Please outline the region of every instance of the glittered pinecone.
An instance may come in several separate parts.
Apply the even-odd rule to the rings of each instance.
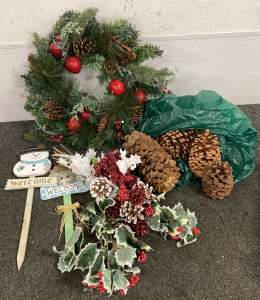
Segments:
[[[130,135],[126,135],[125,140],[124,147],[129,155],[131,154],[135,154],[139,155],[142,161],[141,165],[139,167],[139,173],[143,176],[144,182],[151,186],[153,186],[154,190],[160,193],[165,192],[170,190],[174,187],[178,180],[181,175],[175,161],[171,157],[159,144],[149,136],[143,133],[135,131]]]
[[[106,127],[109,120],[109,116],[105,115],[101,117],[99,121],[97,129],[99,133],[103,131]]]
[[[91,182],[90,187],[90,192],[92,196],[93,197],[97,199],[98,201],[103,199],[109,196],[112,191],[112,188],[108,179],[104,177],[97,177]]]
[[[193,142],[189,157],[189,167],[191,171],[198,177],[202,177],[203,173],[204,173],[206,168],[211,165],[216,161],[221,161],[221,147],[216,135],[212,133],[211,134],[208,129],[203,133],[198,135]]]
[[[174,130],[166,133],[160,136],[159,141],[160,145],[175,159],[182,159],[187,160],[190,152],[191,146],[195,138],[198,134],[198,130]]]
[[[73,46],[74,52],[79,58],[79,56],[83,56],[89,53],[94,53],[95,51],[95,45],[91,39],[92,38],[87,37],[85,37],[78,40],[74,40],[73,42]]]
[[[127,52],[122,52],[122,54],[121,55],[117,57],[117,61],[119,62],[126,63],[130,62],[135,61],[137,57],[136,54],[132,51],[125,51]]]
[[[53,120],[53,121],[62,119],[64,115],[64,109],[62,105],[58,102],[54,100],[47,100],[44,104],[43,110],[44,110],[46,114],[49,119]]]
[[[151,204],[149,203],[154,202],[156,201],[156,196],[157,195],[153,194],[153,187],[148,185],[141,181],[139,181],[137,185],[137,186],[142,188],[144,189],[146,198],[145,199],[143,203]]]
[[[234,184],[233,183],[232,167],[228,165],[228,162],[224,162],[218,161],[206,169],[202,177],[202,186],[204,191],[207,195],[213,199],[222,199],[226,196],[230,195],[230,194],[233,189]]]
[[[119,66],[116,60],[105,60],[103,67],[104,71],[109,74],[115,73],[118,72]]]
[[[143,107],[142,105],[138,105],[134,107],[133,110],[132,123],[135,125],[133,126],[137,126],[138,123],[143,114]]]
[[[143,216],[142,212],[144,209],[142,206],[138,205],[133,205],[131,202],[127,201],[121,205],[120,212],[120,216],[125,219],[126,222],[136,224],[138,220],[143,220],[144,218],[144,214]]]

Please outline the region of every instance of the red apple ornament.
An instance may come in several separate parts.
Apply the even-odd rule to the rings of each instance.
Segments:
[[[62,46],[61,42],[54,42],[50,45],[49,49],[52,55],[57,59],[61,57],[63,52],[62,50]]]
[[[82,63],[81,59],[78,57],[70,57],[66,59],[66,63],[65,66],[68,71],[74,74],[78,74],[81,71]]]
[[[137,90],[139,91],[135,91],[137,92],[135,93],[138,101],[140,103],[144,103],[146,101],[147,97],[146,93],[140,90]]]
[[[116,96],[120,96],[121,95],[125,92],[126,88],[125,84],[124,82],[117,79],[112,80],[109,84],[109,89],[112,94]]]
[[[68,121],[67,128],[68,131],[72,132],[76,132],[77,130],[78,129],[82,127],[83,126],[79,123],[81,120],[81,118],[77,117],[79,118],[70,117]]]
[[[80,117],[81,119],[88,120],[90,116],[90,112],[86,109],[88,108],[84,108],[84,110],[80,113]]]

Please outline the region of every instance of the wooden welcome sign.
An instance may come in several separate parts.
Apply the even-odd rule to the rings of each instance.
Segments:
[[[34,187],[53,186],[57,185],[57,178],[53,177],[40,177],[36,178],[36,176],[41,176],[46,174],[50,171],[51,167],[51,163],[49,159],[49,152],[37,149],[37,151],[31,151],[21,155],[20,160],[13,168],[13,173],[18,177],[26,177],[30,176],[29,178],[21,179],[9,179],[6,184],[5,190],[9,190],[22,189],[26,188],[28,189],[23,221],[20,239],[17,256],[17,263],[18,271],[20,270],[24,261],[29,231],[34,191]]]

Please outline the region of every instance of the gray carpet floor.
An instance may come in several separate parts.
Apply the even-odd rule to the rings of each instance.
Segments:
[[[259,221],[260,203],[259,183],[260,155],[258,146],[256,161],[256,169],[250,176],[235,185],[233,192],[230,196],[221,201],[213,200],[205,196],[202,189],[192,184],[181,190],[169,192],[164,204],[173,206],[180,201],[185,208],[195,212],[199,222],[198,226],[202,234],[196,243],[177,249],[175,241],[162,239],[158,234],[151,232],[141,240],[147,243],[154,249],[147,257],[147,261],[139,265],[141,271],[140,280],[136,287],[131,288],[126,296],[115,294],[111,299],[159,299],[194,300],[227,299],[260,299],[260,225]],[[103,299],[107,297],[96,292],[84,294],[81,282],[84,276],[79,270],[61,274],[57,267],[58,257],[52,250],[53,245],[62,246],[64,242],[58,242],[60,218],[54,212],[57,205],[62,204],[62,200],[58,198],[47,201],[40,200],[39,189],[35,190],[32,217],[25,261],[20,272],[17,271],[16,258],[26,196],[26,190],[4,191],[3,188],[7,179],[14,178],[12,171],[13,167],[18,160],[20,151],[34,145],[23,138],[31,122],[20,122],[0,123],[1,169],[0,228],[1,232],[0,299],[20,300],[49,299]],[[260,132],[260,105],[245,105],[240,107],[251,120],[258,133]],[[73,195],[73,201],[79,201],[83,206],[89,196],[86,194]]]

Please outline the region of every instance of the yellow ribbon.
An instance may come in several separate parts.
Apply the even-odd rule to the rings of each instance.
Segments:
[[[77,210],[77,209],[82,206],[77,201],[76,203],[69,205],[61,205],[57,206],[55,210],[58,215],[62,215],[62,217],[60,227],[60,233],[59,240],[62,234],[66,219],[70,210],[72,210],[73,215],[75,219],[78,222],[74,222],[72,223],[78,226],[86,225],[84,226],[88,227],[87,225],[81,217]]]

